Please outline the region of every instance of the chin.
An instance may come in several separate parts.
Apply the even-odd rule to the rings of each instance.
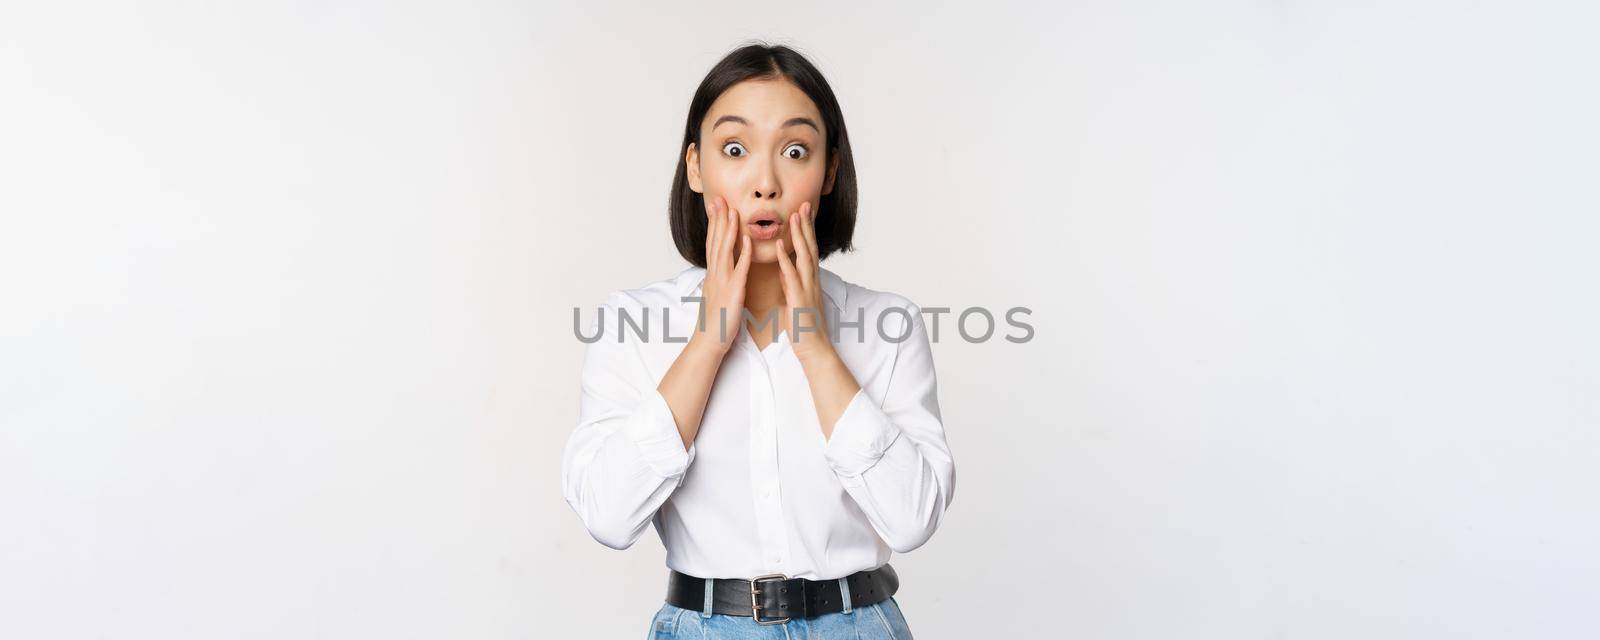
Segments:
[[[778,249],[775,239],[774,241],[763,241],[753,246],[754,255],[751,260],[755,263],[768,263],[775,264],[779,262]],[[791,253],[790,257],[792,261],[794,257]]]

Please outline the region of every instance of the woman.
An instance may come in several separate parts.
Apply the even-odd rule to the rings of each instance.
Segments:
[[[912,637],[894,596],[899,580],[887,562],[891,553],[920,547],[938,527],[954,492],[954,464],[943,432],[929,342],[919,307],[900,296],[851,284],[817,265],[832,252],[851,250],[857,189],[848,136],[837,101],[817,68],[787,46],[749,45],[730,53],[705,76],[690,105],[670,206],[672,233],[679,251],[693,267],[642,288],[614,292],[597,312],[583,368],[580,421],[563,454],[563,493],[594,538],[611,548],[627,549],[652,522],[666,549],[669,576],[666,600],[651,625],[653,638]]]

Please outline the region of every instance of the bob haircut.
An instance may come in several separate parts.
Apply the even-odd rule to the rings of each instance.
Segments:
[[[708,224],[704,196],[692,190],[688,184],[686,155],[689,143],[700,145],[701,125],[714,101],[730,88],[746,80],[783,78],[792,82],[813,101],[821,115],[826,133],[824,167],[833,160],[828,154],[837,154],[838,162],[832,190],[820,198],[814,218],[819,262],[836,251],[851,251],[857,204],[857,187],[850,143],[841,110],[832,90],[818,69],[801,54],[785,46],[755,43],[741,47],[728,54],[707,73],[694,94],[688,114],[669,202],[670,222],[673,238],[680,255],[693,265],[704,268],[706,264],[705,243]]]

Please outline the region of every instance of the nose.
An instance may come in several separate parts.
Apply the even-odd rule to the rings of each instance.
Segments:
[[[766,162],[760,167],[754,187],[754,197],[759,200],[764,199],[773,200],[779,197],[780,193],[779,181],[776,173],[774,163]]]

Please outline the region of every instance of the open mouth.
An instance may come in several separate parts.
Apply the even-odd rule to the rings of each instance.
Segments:
[[[782,226],[780,222],[772,217],[764,217],[753,221],[747,225],[750,236],[755,240],[769,240],[777,237]]]

